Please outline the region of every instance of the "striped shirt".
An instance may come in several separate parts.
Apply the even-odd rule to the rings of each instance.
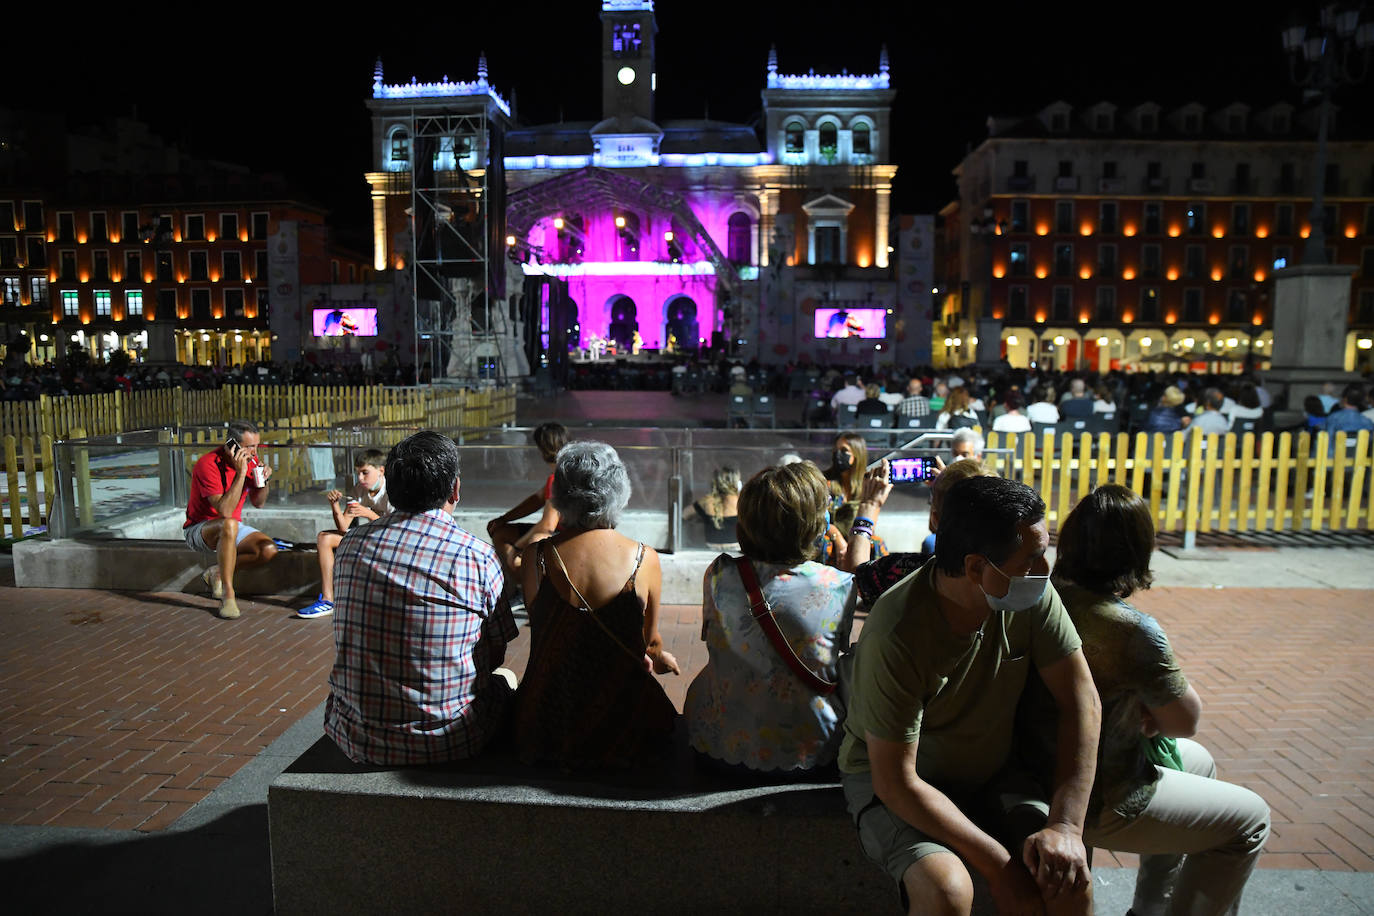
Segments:
[[[418,514],[396,511],[346,533],[336,550],[334,632],[336,652],[325,716],[325,731],[354,762],[384,765],[413,765],[468,758],[479,752],[502,723],[510,695],[504,680],[490,672],[504,660],[506,646],[519,632],[504,596],[504,579],[494,550],[458,526],[447,512],[437,509]]]

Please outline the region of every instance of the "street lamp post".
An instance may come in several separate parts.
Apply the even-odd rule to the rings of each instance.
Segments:
[[[1319,124],[1313,176],[1313,200],[1309,218],[1311,227],[1303,255],[1303,264],[1326,264],[1324,205],[1325,181],[1330,94],[1334,89],[1363,82],[1367,73],[1371,46],[1374,46],[1374,22],[1361,20],[1362,7],[1331,4],[1322,9],[1318,23],[1309,25],[1298,23],[1291,25],[1282,32],[1282,44],[1289,57],[1290,77],[1295,84],[1320,97]]]

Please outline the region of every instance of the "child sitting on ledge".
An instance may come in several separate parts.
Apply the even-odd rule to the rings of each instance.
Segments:
[[[357,452],[354,462],[357,482],[348,498],[340,490],[332,490],[324,495],[331,505],[335,528],[319,532],[317,540],[321,573],[321,592],[315,602],[297,612],[296,616],[303,619],[312,619],[333,614],[333,579],[334,553],[348,527],[376,519],[390,511],[385,482],[385,453],[375,448]]]

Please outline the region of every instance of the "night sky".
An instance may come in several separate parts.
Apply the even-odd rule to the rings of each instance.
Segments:
[[[492,81],[508,100],[513,90],[524,123],[599,119],[599,2],[572,0],[560,4],[495,3],[491,12],[470,13],[460,5],[422,4],[412,19],[371,12],[350,22],[343,8],[313,5],[293,18],[282,4],[249,17],[230,7],[201,27],[176,7],[143,8],[136,14],[84,14],[81,33],[60,40],[7,41],[3,106],[67,111],[74,123],[134,112],[166,138],[184,143],[194,155],[285,173],[303,197],[330,207],[344,236],[366,250],[370,127],[366,106],[375,58],[382,56],[388,82],[475,78],[478,54],[486,51]],[[905,212],[935,211],[955,195],[951,170],[968,146],[983,140],[988,114],[1030,112],[1060,97],[1078,106],[1106,99],[1125,106],[1152,99],[1166,108],[1195,99],[1211,107],[1243,100],[1257,109],[1280,99],[1296,103],[1301,93],[1291,82],[1278,34],[1296,8],[1315,20],[1315,4],[1192,2],[1023,4],[1003,12],[1003,4],[871,2],[767,4],[663,1],[658,4],[658,117],[747,121],[759,117],[768,46],[777,44],[781,72],[875,72],[882,41],[889,47],[895,103],[896,207]],[[1339,93],[1344,131],[1368,136],[1374,120],[1374,82]],[[56,83],[14,78],[23,73],[52,74]]]

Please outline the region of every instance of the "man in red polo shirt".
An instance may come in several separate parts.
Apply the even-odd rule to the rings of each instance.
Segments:
[[[257,460],[257,449],[261,439],[257,427],[249,421],[235,420],[228,424],[227,439],[223,445],[202,456],[194,466],[184,532],[186,544],[194,550],[216,554],[217,561],[202,576],[214,597],[222,600],[217,615],[228,620],[241,616],[235,598],[233,579],[235,570],[268,563],[278,550],[272,539],[241,521],[244,502],[251,499],[255,508],[265,505],[272,469]]]

